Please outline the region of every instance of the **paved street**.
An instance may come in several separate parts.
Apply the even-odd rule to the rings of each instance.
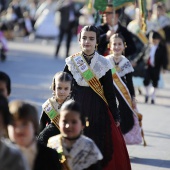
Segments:
[[[9,100],[16,99],[24,99],[29,101],[37,105],[39,112],[41,111],[41,105],[47,98],[51,96],[52,91],[48,88],[50,87],[53,75],[58,71],[63,70],[64,66],[64,59],[63,59],[65,47],[62,45],[60,56],[56,59],[53,55],[55,51],[55,45],[54,41],[47,42],[47,44],[42,45],[40,41],[30,42],[26,42],[20,39],[15,42],[10,42],[9,45],[10,50],[8,53],[8,57],[6,62],[2,63],[0,61],[0,70],[4,71],[10,75],[12,82],[12,93]],[[129,155],[130,155],[132,167],[133,170],[170,170],[170,73],[166,72],[163,76],[165,82],[165,86],[163,89],[159,89],[157,93],[156,105],[146,104],[143,103],[144,99],[143,95],[137,95],[138,105],[139,110],[143,115],[143,127],[145,134],[146,141],[148,145],[145,148],[142,144],[138,145],[128,146]],[[79,51],[79,46],[75,39],[72,44],[71,53]],[[142,88],[143,94],[145,90]]]

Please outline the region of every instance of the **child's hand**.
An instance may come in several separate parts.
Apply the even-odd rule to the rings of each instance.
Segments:
[[[134,61],[131,61],[131,65],[134,67],[138,64]]]

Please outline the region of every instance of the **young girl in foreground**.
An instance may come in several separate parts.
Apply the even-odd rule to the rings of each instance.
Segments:
[[[50,98],[42,105],[43,111],[40,122],[42,130],[43,131],[39,134],[38,139],[39,142],[45,145],[47,145],[48,139],[51,137],[60,133],[59,128],[58,121],[59,123],[59,112],[62,105],[67,99],[68,101],[71,92],[72,82],[72,76],[65,72],[59,72],[54,75],[52,82],[53,97]]]
[[[128,100],[125,96],[129,95],[131,102],[133,106],[132,107],[134,108],[136,104],[135,101],[135,93],[133,84],[132,79],[132,74],[134,70],[129,60],[124,56],[122,54],[125,49],[125,43],[124,39],[122,35],[117,33],[118,34],[114,34],[110,39],[110,49],[113,54],[110,55],[106,57],[110,62],[113,66],[113,67],[120,77],[121,79],[119,83],[117,84],[115,83],[117,78],[113,77],[113,80],[116,93],[116,97],[117,97],[119,103],[119,107],[121,119],[121,123],[120,126],[123,134],[125,134],[131,130],[134,124],[133,112],[129,106],[128,105]],[[120,85],[121,81],[125,85],[125,89],[127,86],[127,93],[124,93],[124,88]],[[122,92],[123,90],[123,93],[120,92]]]
[[[38,119],[38,113],[35,107],[32,105],[28,103],[22,101],[16,100],[9,102],[9,107],[12,118],[12,119],[9,126],[8,124],[8,132],[10,140],[18,145],[28,162],[30,170],[60,170],[60,166],[59,159],[57,152],[43,145],[38,143],[36,139],[36,136],[38,132],[38,126],[39,128]]]
[[[102,165],[103,170],[130,170],[131,168],[126,146],[123,137],[119,128],[120,120],[119,112],[117,107],[112,78],[111,71],[112,66],[107,59],[100,55],[96,51],[96,47],[99,42],[100,35],[98,29],[94,26],[84,26],[80,32],[79,38],[79,42],[82,49],[83,50],[65,59],[66,65],[64,71],[69,73],[73,76],[74,82],[74,87],[72,93],[73,97],[75,101],[80,103],[83,115],[87,118],[89,122],[89,126],[84,129],[84,134],[93,140],[96,144],[100,150],[103,156]]]
[[[8,106],[8,102],[6,98],[1,94],[0,95],[0,169],[3,170],[30,170],[27,164],[27,163],[24,158],[19,149],[7,139],[3,137],[5,136],[4,131],[5,133],[8,125],[9,125],[10,119],[10,114]]]
[[[63,169],[66,170],[102,170],[99,162],[102,158],[102,155],[97,147],[93,141],[89,138],[83,135],[82,134],[85,124],[85,119],[81,113],[81,110],[79,104],[72,100],[68,100],[70,101],[65,102],[61,108],[60,113],[60,118],[59,123],[61,134],[50,138],[48,142],[48,147],[50,147],[56,150],[60,155],[60,160],[63,164]]]

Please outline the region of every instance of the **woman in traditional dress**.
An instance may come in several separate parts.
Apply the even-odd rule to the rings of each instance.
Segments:
[[[111,73],[110,69],[112,68],[112,65],[102,56],[98,54],[95,50],[96,47],[99,42],[99,34],[98,29],[94,26],[85,26],[80,32],[79,41],[82,51],[67,58],[66,59],[66,65],[64,71],[69,73],[73,76],[74,82],[74,86],[72,94],[74,98],[74,100],[80,103],[83,111],[83,115],[86,117],[86,121],[90,125],[84,129],[84,134],[89,137],[93,139],[101,151],[103,155],[102,166],[104,170],[130,170],[131,168],[128,153],[121,132],[119,128],[120,122],[120,117],[117,106],[116,101],[113,85]]]

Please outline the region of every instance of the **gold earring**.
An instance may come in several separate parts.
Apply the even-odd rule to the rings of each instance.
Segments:
[[[127,48],[126,42],[124,42],[124,47]]]
[[[89,127],[89,121],[87,116],[85,119],[86,127]]]
[[[124,47],[127,48],[126,42],[124,42]],[[125,54],[125,48],[122,53],[124,56]]]

